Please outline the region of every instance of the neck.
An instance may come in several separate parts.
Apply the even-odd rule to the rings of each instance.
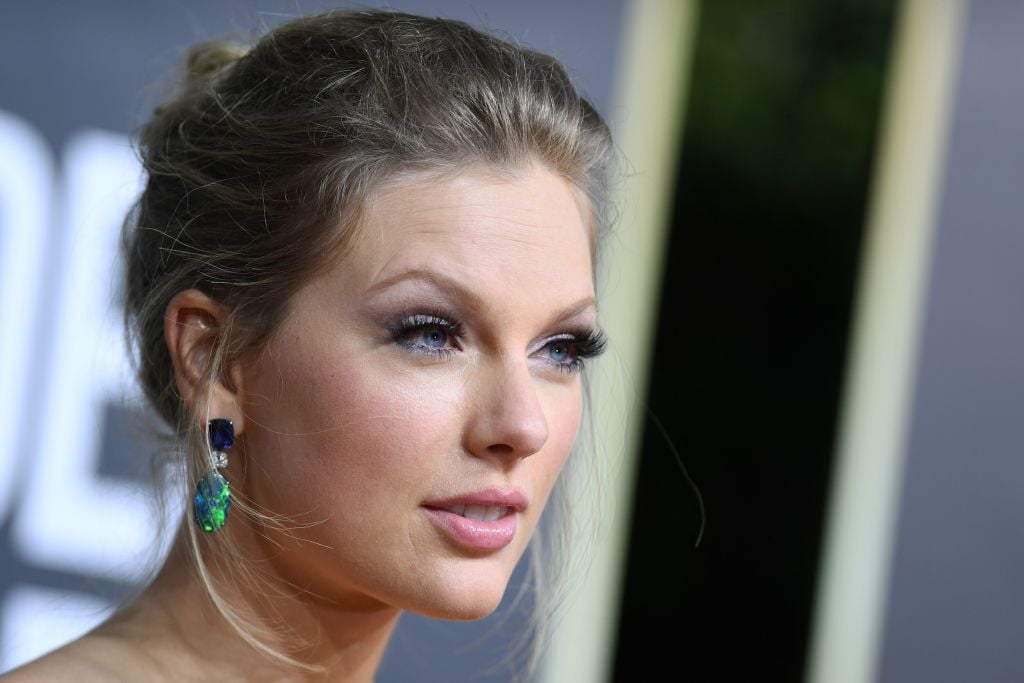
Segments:
[[[249,625],[248,631],[260,642],[306,666],[289,665],[255,645],[238,632],[210,598],[189,551],[188,529],[181,528],[162,570],[144,592],[106,625],[107,634],[126,639],[176,680],[192,677],[221,680],[268,681],[324,680],[355,683],[372,681],[400,612],[396,608],[363,598],[358,601],[323,600],[303,593],[271,573],[260,573],[258,582],[239,580],[239,570],[251,570],[251,566],[274,566],[271,562],[262,561],[246,567],[237,566],[238,559],[218,555],[218,538],[199,538],[209,579],[232,612]],[[234,538],[250,557],[262,547],[254,538],[253,531],[235,526]]]

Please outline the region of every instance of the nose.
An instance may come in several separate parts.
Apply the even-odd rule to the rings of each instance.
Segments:
[[[471,417],[467,429],[467,448],[474,456],[516,460],[537,453],[546,443],[549,432],[547,420],[537,392],[536,383],[526,363],[521,361],[508,360],[494,365],[493,371],[482,373],[473,391],[468,392],[467,401]]]

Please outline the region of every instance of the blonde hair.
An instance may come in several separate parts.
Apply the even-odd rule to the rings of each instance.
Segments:
[[[176,393],[172,362],[164,339],[163,318],[168,303],[179,291],[196,288],[211,297],[227,311],[205,381],[216,382],[229,362],[260,350],[279,325],[295,290],[319,270],[343,257],[372,191],[411,174],[449,172],[474,163],[512,171],[537,160],[566,179],[579,193],[592,230],[595,267],[608,230],[607,181],[614,150],[607,125],[554,58],[504,41],[461,22],[386,11],[336,11],[293,20],[269,32],[251,47],[220,41],[194,46],[185,59],[186,78],[141,131],[138,147],[147,176],[146,188],[125,225],[122,243],[125,264],[125,323],[140,383],[150,404],[175,431],[186,457],[189,489],[209,466],[206,434]],[[215,589],[202,556],[197,530],[188,524],[197,569],[217,608],[250,644],[281,662],[306,666],[268,642],[275,634],[237,612]],[[556,593],[557,576],[541,571],[564,544],[549,542],[539,529],[530,553],[538,614],[549,614],[543,595]],[[286,531],[292,523],[233,495],[235,510]],[[229,569],[243,581],[260,581],[258,573],[243,563]],[[547,616],[534,621],[534,644],[542,643]],[[534,650],[527,668],[531,671],[540,650]],[[557,489],[551,504],[559,512]]]

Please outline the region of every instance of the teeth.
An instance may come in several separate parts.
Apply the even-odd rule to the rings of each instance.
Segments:
[[[463,517],[479,521],[496,521],[505,515],[508,511],[508,507],[498,506],[488,506],[472,504],[468,505],[457,505],[446,508],[448,511]]]

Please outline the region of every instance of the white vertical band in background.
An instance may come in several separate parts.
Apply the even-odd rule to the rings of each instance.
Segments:
[[[595,439],[614,474],[609,500],[595,498],[572,502],[577,508],[601,507],[602,518],[595,548],[573,548],[576,555],[591,553],[592,560],[584,577],[572,577],[568,608],[554,633],[543,664],[541,680],[550,683],[596,683],[611,681],[637,466],[644,414],[637,397],[645,397],[674,195],[680,135],[682,130],[697,12],[697,0],[632,0],[626,7],[626,24],[615,87],[613,115],[608,118],[618,146],[627,160],[626,178],[616,179],[613,203],[622,211],[613,244],[608,247],[599,301],[601,326],[609,333],[611,360],[620,362],[627,380],[603,369],[607,360],[593,366],[603,372],[593,377]],[[684,494],[690,491],[680,479]]]
[[[887,591],[918,360],[932,247],[951,120],[951,112],[966,6],[965,0],[904,0],[898,10],[874,176],[840,419],[837,451],[807,669],[807,683],[868,683],[875,680],[883,636]]]

